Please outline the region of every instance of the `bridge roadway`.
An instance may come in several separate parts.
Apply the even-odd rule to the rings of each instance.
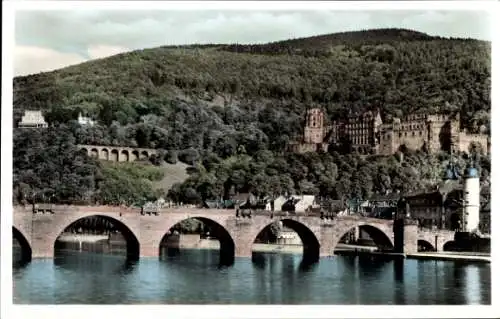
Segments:
[[[441,252],[445,243],[454,239],[454,233],[450,231],[421,231],[414,222],[397,221],[353,216],[341,216],[326,218],[321,218],[317,215],[298,214],[282,212],[255,211],[249,216],[245,214],[237,216],[235,210],[188,208],[169,208],[161,209],[158,214],[141,214],[141,208],[103,206],[86,206],[52,205],[49,210],[34,210],[32,206],[14,206],[13,211],[13,232],[23,248],[26,258],[52,258],[54,254],[54,245],[57,239],[69,225],[85,217],[100,216],[112,222],[124,236],[127,241],[127,250],[130,258],[159,256],[161,241],[170,229],[179,222],[189,218],[195,218],[210,226],[213,235],[219,239],[221,255],[230,258],[252,256],[252,246],[257,236],[265,227],[278,220],[282,221],[283,225],[296,231],[302,240],[304,257],[315,259],[320,257],[333,255],[334,249],[342,236],[355,227],[359,227],[369,234],[379,247],[405,254],[416,253],[418,244],[422,243]]]

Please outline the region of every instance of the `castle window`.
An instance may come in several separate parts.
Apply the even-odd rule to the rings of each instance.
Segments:
[[[415,136],[415,132],[413,130],[412,134],[413,138]]]
[[[400,139],[402,137],[402,133],[400,131],[399,135]]]
[[[406,133],[405,131],[404,136],[407,137],[407,132]]]
[[[423,134],[423,132],[421,131],[419,131],[419,135],[422,136]]]

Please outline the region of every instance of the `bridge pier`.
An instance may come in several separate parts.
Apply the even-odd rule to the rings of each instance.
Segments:
[[[403,219],[396,219],[393,224],[394,236],[394,252],[399,253],[407,254],[418,253],[418,224],[410,222]]]
[[[54,256],[54,247],[52,242],[51,242],[40,240],[35,239],[34,241],[33,239],[32,250],[32,259],[49,258],[53,258]]]

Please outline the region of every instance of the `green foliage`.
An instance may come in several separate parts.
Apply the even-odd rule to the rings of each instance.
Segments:
[[[408,30],[385,29],[336,34],[257,45],[216,45],[154,48],[126,53],[50,72],[14,78],[14,122],[19,121],[25,109],[41,109],[53,127],[44,134],[16,131],[14,138],[14,187],[16,200],[21,200],[34,192],[69,201],[88,199],[105,203],[133,202],[143,197],[153,196],[151,181],[159,178],[159,172],[144,167],[101,164],[77,152],[75,144],[89,144],[140,147],[167,150],[154,163],[183,161],[196,166],[184,183],[174,185],[167,195],[179,202],[199,202],[203,199],[225,197],[236,192],[253,192],[260,196],[293,193],[307,193],[336,198],[361,197],[393,191],[409,191],[435,184],[440,180],[446,155],[408,154],[402,163],[393,157],[362,157],[335,153],[298,155],[286,153],[286,146],[301,133],[306,108],[315,105],[325,107],[330,120],[344,117],[351,111],[363,111],[379,107],[386,118],[420,112],[459,112],[463,127],[473,132],[490,130],[491,43],[469,39],[444,39]],[[97,120],[99,125],[81,128],[75,121],[80,112]],[[484,181],[489,180],[490,159],[481,156],[481,173]]]
[[[44,130],[42,135],[39,130],[14,130],[13,177],[13,198],[15,203],[25,203],[34,201],[43,202],[77,202],[111,204],[131,204],[148,199],[153,199],[161,195],[162,191],[153,191],[152,182],[163,179],[163,172],[161,168],[141,163],[121,163],[99,162],[87,156],[84,151],[78,150],[75,143],[78,130],[76,126],[61,125]]]
[[[446,165],[450,159],[449,153],[442,153],[433,155],[420,152],[407,152],[402,163],[394,157],[375,156],[361,157],[353,155],[325,154],[293,154],[277,155],[258,153],[252,157],[245,155],[236,155],[216,163],[204,161],[205,166],[198,169],[183,184],[177,184],[169,193],[169,197],[180,202],[199,202],[205,199],[228,197],[231,191],[242,193],[251,192],[260,197],[290,194],[312,194],[336,199],[347,198],[367,198],[373,195],[397,192],[405,193],[429,189],[442,181]],[[479,155],[478,160],[483,183],[489,183],[490,157]],[[461,171],[465,169],[468,160],[466,155],[454,158]]]
[[[100,187],[100,197],[104,202],[112,204],[125,204],[129,205],[142,203],[146,200],[154,200],[162,193],[153,189],[152,181],[160,180],[163,176],[162,170],[156,167],[132,163],[123,163],[103,162],[103,181]]]
[[[44,131],[44,135],[32,130],[14,130],[13,167],[13,187],[14,203],[25,203],[35,201],[81,201],[90,200],[97,185],[102,179],[98,164],[77,150],[74,136],[68,127],[63,126],[55,128],[50,128]]]

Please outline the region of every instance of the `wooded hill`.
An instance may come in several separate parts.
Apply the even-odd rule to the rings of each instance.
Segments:
[[[260,184],[269,182],[271,176],[280,176],[282,183],[298,192],[316,192],[334,197],[355,195],[363,197],[383,190],[371,184],[365,192],[354,188],[332,191],[341,179],[339,174],[326,175],[324,167],[314,174],[307,168],[308,157],[284,153],[287,143],[302,130],[303,118],[306,108],[312,105],[324,107],[330,120],[345,116],[350,111],[356,112],[380,108],[384,117],[420,112],[460,113],[463,127],[475,132],[483,124],[489,128],[490,114],[491,43],[470,39],[444,39],[409,30],[383,29],[334,34],[276,42],[262,45],[228,45],[220,44],[165,47],[141,50],[92,61],[55,71],[14,78],[14,121],[19,121],[24,109],[42,109],[48,122],[72,133],[72,143],[135,146],[170,150],[166,155],[173,162],[180,154],[180,159],[202,167],[182,186],[174,187],[181,199],[187,191],[194,198],[214,196],[236,190],[267,189]],[[262,168],[241,167],[234,159],[240,156],[254,157],[262,153],[270,164],[291,158],[298,164],[288,169],[304,171],[296,174],[278,165],[270,172]],[[35,152],[19,141],[30,140],[22,135],[30,132],[17,132],[15,136],[14,168],[16,185],[28,184],[16,162],[18,151]],[[81,128],[73,122],[80,112],[97,119],[100,125],[90,128]],[[330,186],[320,186],[319,176],[333,179]],[[334,160],[346,162],[345,155],[333,154]],[[355,162],[350,162],[344,172],[356,170]],[[423,186],[410,180],[410,189]],[[225,174],[215,174],[223,165]],[[316,160],[324,164],[333,159]],[[389,178],[395,179],[397,175],[386,173]],[[39,183],[35,188],[44,188],[44,183]],[[239,177],[231,175],[239,169]],[[261,182],[252,181],[258,175]],[[282,192],[276,186],[272,192]],[[389,183],[388,190],[395,190]]]

